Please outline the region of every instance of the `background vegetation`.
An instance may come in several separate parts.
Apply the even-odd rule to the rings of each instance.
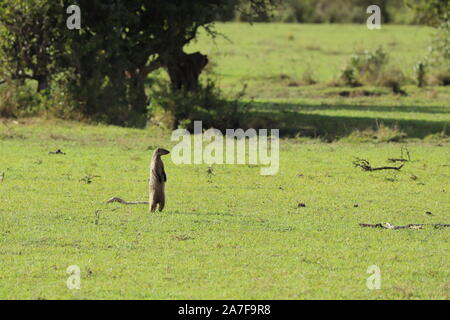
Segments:
[[[173,14],[170,27],[147,17],[148,12],[134,1],[101,1],[107,5],[84,13],[81,31],[66,31],[64,1],[29,0],[0,2],[0,299],[449,299],[448,265],[450,248],[448,228],[386,230],[359,227],[359,223],[423,224],[449,223],[450,106],[448,24],[444,1],[381,1],[384,19],[409,25],[382,24],[382,29],[370,31],[365,27],[365,1],[287,1],[275,11],[268,10],[274,2],[222,1],[213,14],[203,17],[205,8],[184,8],[185,1],[138,1],[147,4],[161,4],[161,16]],[[170,131],[177,126],[190,128],[192,120],[204,120],[204,127],[233,128],[279,128],[282,135],[280,143],[280,172],[273,176],[260,176],[260,165],[175,165],[168,156],[164,158],[168,179],[165,212],[149,215],[147,206],[126,206],[104,203],[113,195],[129,200],[146,200],[149,157],[156,147],[171,148]],[[388,159],[401,158],[402,170],[363,171],[352,164],[355,158],[365,158],[374,166],[396,165]],[[188,26],[202,24],[188,42],[176,42],[168,33],[185,35],[191,28],[178,27],[179,16],[194,18]],[[374,265],[381,269],[381,291],[366,288],[367,268]],[[66,285],[70,264],[81,268],[81,290],[69,290]],[[307,18],[339,22],[363,21],[357,24],[325,24],[281,23],[272,21],[300,21]],[[128,28],[142,24],[146,37],[159,36],[142,44],[141,28]],[[129,20],[135,9],[146,19]],[[156,47],[167,60],[158,60],[159,54],[149,54]],[[164,49],[173,44],[176,52]],[[85,9],[90,3],[79,1]]]
[[[320,0],[279,2],[275,0],[227,1],[213,1],[197,2],[193,6],[190,1],[176,0],[162,3],[135,1],[116,1],[93,3],[81,0],[73,2],[87,9],[82,11],[83,25],[80,30],[67,30],[65,10],[70,3],[63,0],[54,1],[42,0],[22,1],[4,0],[0,6],[0,57],[1,61],[0,114],[3,118],[41,115],[81,120],[90,120],[119,125],[144,127],[148,123],[162,123],[166,127],[190,126],[193,119],[204,120],[207,125],[222,129],[229,125],[249,127],[249,102],[238,103],[247,90],[244,83],[232,94],[221,92],[222,86],[217,84],[225,74],[216,73],[214,66],[228,62],[225,56],[212,56],[202,47],[192,45],[200,35],[207,35],[213,41],[224,43],[221,28],[215,28],[217,19],[251,21],[289,21],[281,17],[288,15],[295,17],[291,22],[355,22],[363,24],[368,15],[364,12],[368,2],[363,0],[326,2]],[[429,23],[436,31],[423,46],[432,48],[414,59],[412,76],[410,64],[396,64],[392,56],[403,58],[395,48],[400,39],[389,40],[376,49],[362,38],[372,39],[384,36],[384,32],[374,35],[367,32],[351,32],[366,44],[351,42],[352,51],[335,49],[337,43],[329,37],[329,33],[348,32],[340,27],[320,35],[323,40],[330,39],[327,58],[320,52],[325,45],[314,43],[304,48],[307,39],[312,35],[318,39],[319,34],[311,27],[300,35],[295,24],[280,39],[272,37],[269,41],[283,43],[283,51],[273,49],[280,55],[274,58],[272,52],[265,52],[265,68],[256,71],[270,77],[289,77],[290,85],[323,83],[322,72],[327,72],[323,65],[339,64],[340,72],[326,76],[328,87],[343,86],[356,87],[364,85],[389,88],[396,94],[406,95],[402,85],[414,83],[420,87],[431,85],[448,85],[450,76],[448,1],[380,1],[384,23],[395,22],[394,17],[405,11],[412,17],[410,23]],[[325,59],[320,67],[314,67],[317,55]],[[282,70],[302,70],[302,74],[288,75]],[[293,50],[299,47],[311,51],[306,55]],[[228,65],[229,70],[243,67],[239,64]],[[346,62],[335,58],[346,53]],[[279,68],[274,75],[271,65],[275,65]],[[228,39],[239,41],[234,33]],[[260,42],[253,49],[268,45]],[[411,42],[416,40],[405,34]],[[244,24],[238,27],[249,28]]]

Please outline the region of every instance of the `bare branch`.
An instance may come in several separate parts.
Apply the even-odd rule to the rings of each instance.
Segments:
[[[362,223],[358,224],[362,227],[379,228],[380,228],[396,230],[399,229],[423,229],[423,227],[428,225],[430,226],[434,226],[435,228],[444,227],[450,227],[450,224],[411,224],[400,226],[396,226],[386,222],[387,223],[383,223],[371,224]]]
[[[353,163],[355,167],[359,167],[361,168],[365,171],[370,171],[389,170],[399,170],[405,165],[403,164],[398,167],[391,167],[387,166],[381,167],[372,167],[368,161],[364,159],[356,158],[356,159]]]
[[[147,201],[126,201],[118,197],[112,197],[112,198],[106,201],[106,203],[112,203],[116,202],[127,205],[134,205],[147,204],[148,206],[149,202]]]

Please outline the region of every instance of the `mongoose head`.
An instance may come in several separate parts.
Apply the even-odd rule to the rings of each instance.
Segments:
[[[170,153],[168,150],[162,148],[158,148],[154,151],[154,155],[157,156],[159,156],[166,155]]]

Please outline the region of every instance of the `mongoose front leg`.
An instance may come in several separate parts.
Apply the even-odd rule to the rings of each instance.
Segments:
[[[159,205],[159,210],[160,212],[164,209],[165,203],[165,201],[164,196],[161,200],[160,198]]]

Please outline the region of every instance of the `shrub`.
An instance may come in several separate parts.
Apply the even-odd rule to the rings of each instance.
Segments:
[[[8,79],[0,86],[0,117],[11,117],[13,118],[35,116],[56,117],[64,119],[82,120],[82,117],[76,109],[73,101],[68,96],[58,82],[55,82],[51,90],[46,92],[36,92],[36,87],[37,83],[34,81],[15,81]]]
[[[377,143],[396,142],[402,142],[407,138],[407,134],[402,131],[396,126],[391,127],[387,126],[382,123],[377,122],[375,128],[369,128],[365,130],[356,130],[351,133],[347,136],[342,138],[341,141],[350,142],[373,142]]]
[[[361,83],[374,84],[378,84],[389,59],[387,52],[381,47],[374,50],[355,53],[351,56],[350,60],[343,70],[340,77],[342,82],[346,85],[355,86]]]
[[[406,79],[402,71],[397,68],[389,67],[388,66],[389,57],[387,52],[381,47],[374,50],[354,53],[347,64],[343,69],[340,76],[340,82],[345,85],[355,87],[363,84],[381,86],[391,88],[394,93],[399,94],[407,94],[400,88]]]
[[[303,73],[302,78],[302,83],[306,85],[313,85],[317,83],[317,82],[315,79],[314,73],[311,68],[309,68]]]
[[[341,73],[340,80],[341,81],[343,85],[348,86],[355,87],[360,85],[359,81],[358,83],[356,72],[352,67],[346,66],[342,71]]]
[[[375,83],[379,80],[379,77],[388,61],[388,55],[382,47],[380,47],[372,51],[366,51],[359,53],[353,54],[350,60],[350,66],[356,70],[360,79],[364,82]]]
[[[413,68],[415,73],[417,85],[419,87],[424,87],[426,84],[426,80],[427,66],[426,62],[422,61],[419,61],[419,62],[415,64]]]
[[[393,92],[393,93],[398,94],[406,95],[406,93],[401,87],[405,80],[405,76],[401,70],[395,68],[391,68],[391,69],[383,71],[379,78],[377,85],[381,85],[381,86],[390,88]]]
[[[181,127],[192,131],[194,119],[203,121],[203,127],[213,127],[222,130],[241,126],[243,118],[248,106],[237,102],[245,93],[245,88],[237,94],[235,98],[231,100],[226,99],[221,91],[210,77],[205,84],[201,84],[199,88],[195,91],[187,91],[181,90],[173,91],[168,83],[164,81],[157,81],[152,88],[151,97],[151,101],[148,112],[150,121],[170,129]]]
[[[442,71],[436,74],[435,79],[437,84],[441,86],[446,86],[450,85],[450,69],[447,70],[443,71]]]
[[[450,68],[447,66],[450,66],[450,22],[448,19],[439,24],[433,38],[427,58],[428,63],[430,68],[430,72],[433,76],[434,83],[438,85],[443,85],[445,86],[450,84]]]
[[[40,105],[41,95],[36,94],[35,89],[30,85],[24,82],[19,82],[10,80],[6,80],[0,87],[0,117],[16,117],[37,115]]]

